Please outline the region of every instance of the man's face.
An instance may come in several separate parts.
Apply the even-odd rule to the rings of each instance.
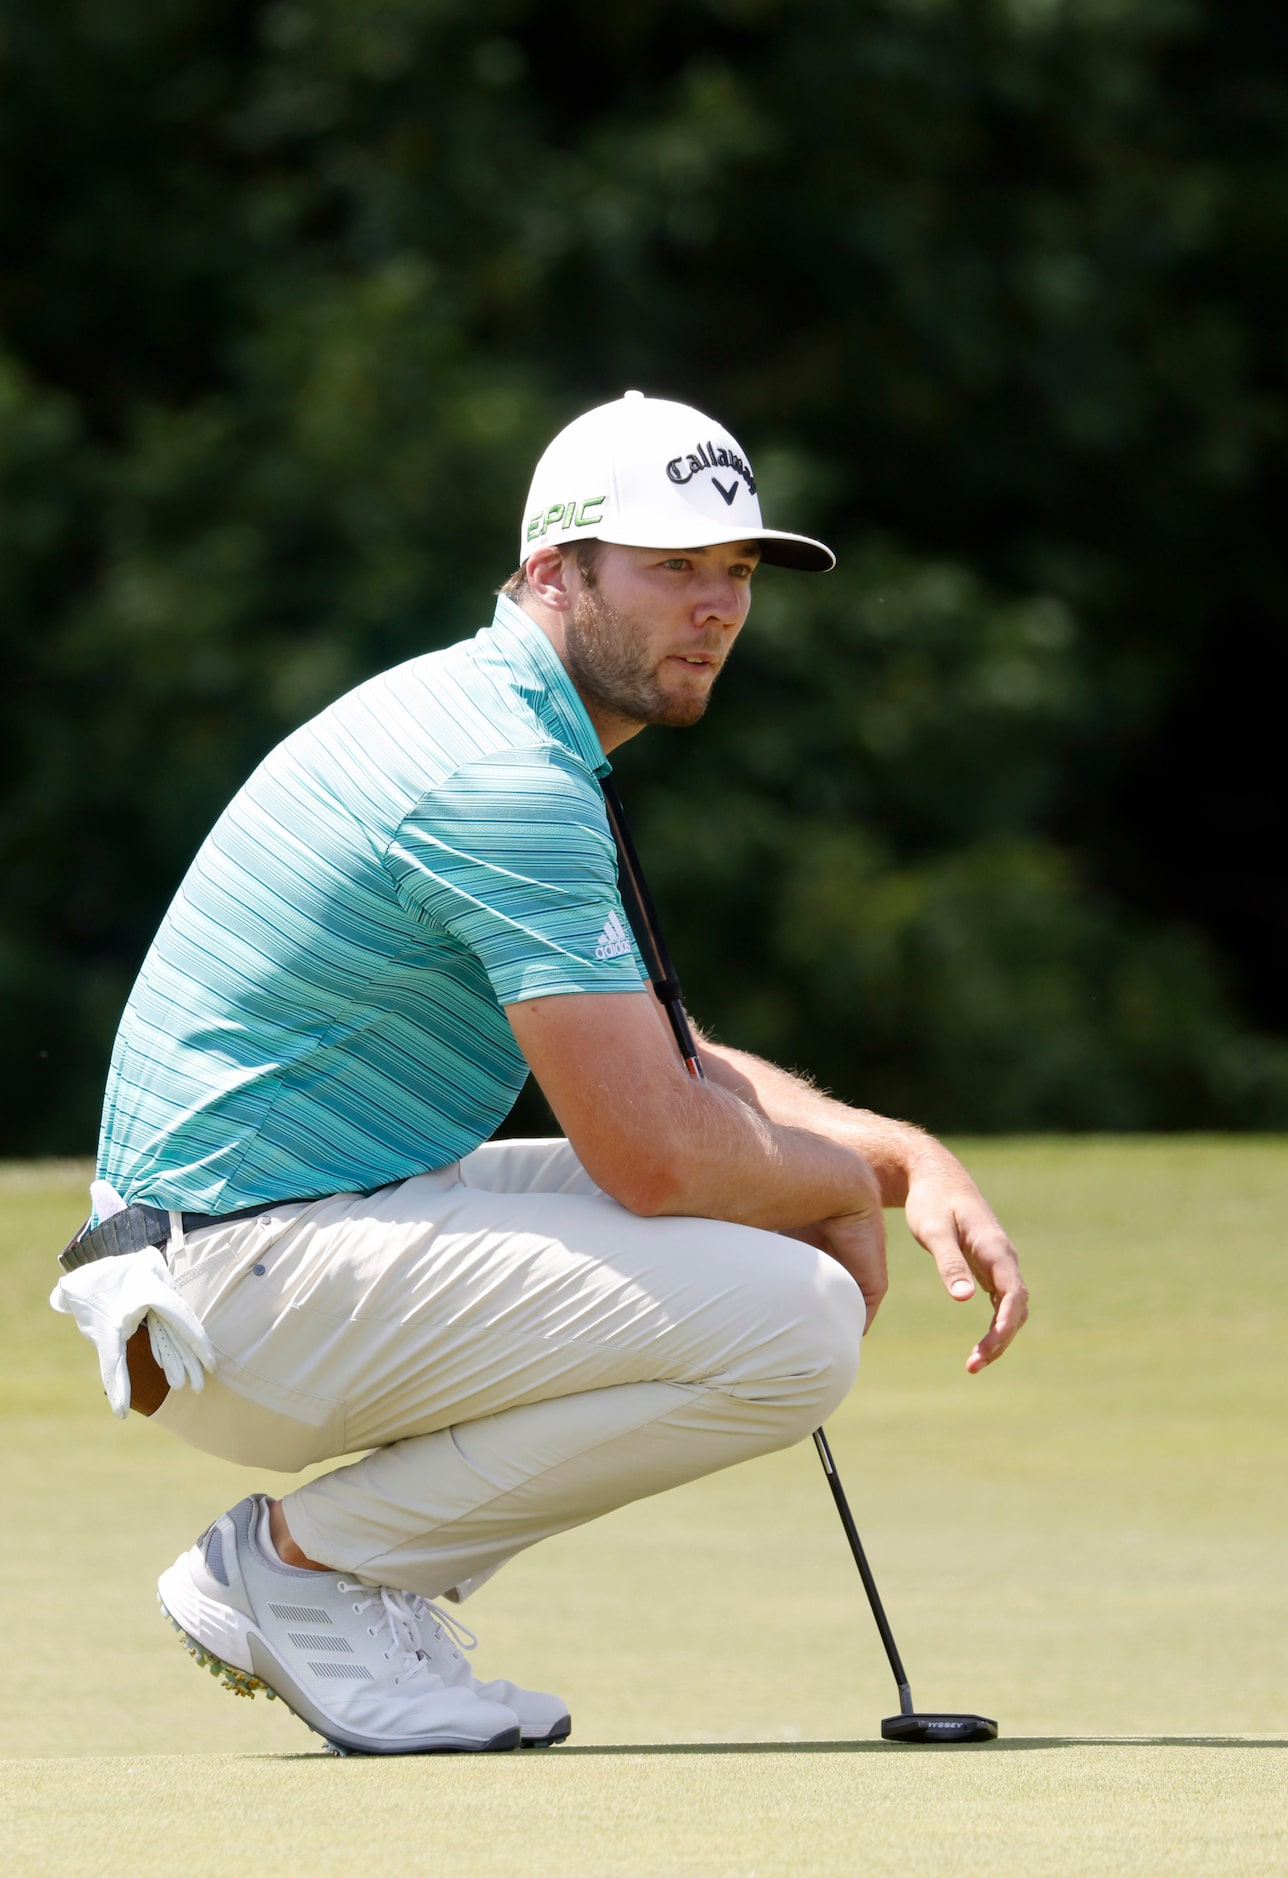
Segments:
[[[573,562],[569,568],[572,603],[565,627],[565,661],[576,686],[596,719],[612,719],[635,728],[648,724],[685,726],[696,722],[706,709],[714,683],[748,613],[752,575],[759,558],[759,547],[751,541],[696,549],[655,551],[602,543],[593,574],[588,580]]]

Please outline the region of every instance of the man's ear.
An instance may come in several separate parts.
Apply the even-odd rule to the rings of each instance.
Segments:
[[[542,546],[527,559],[525,567],[529,588],[535,598],[543,605],[556,611],[568,611],[573,603],[569,577],[576,565],[573,557],[564,555],[559,547],[551,544]]]

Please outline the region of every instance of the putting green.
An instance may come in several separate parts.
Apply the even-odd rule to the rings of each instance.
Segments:
[[[1019,1242],[1035,1296],[1035,1319],[1004,1363],[977,1379],[962,1368],[983,1310],[949,1302],[899,1225],[892,1250],[894,1290],[867,1345],[863,1377],[828,1430],[921,1707],[977,1709],[1000,1718],[1003,1740],[984,1748],[901,1750],[875,1740],[894,1690],[813,1451],[804,1447],[631,1508],[518,1559],[464,1613],[481,1630],[480,1670],[559,1689],[573,1702],[575,1743],[539,1756],[337,1763],[279,1705],[235,1700],[194,1670],[154,1608],[154,1577],[218,1509],[274,1477],[227,1467],[105,1410],[90,1349],[46,1307],[54,1250],[80,1215],[86,1169],[61,1165],[0,1170],[1,1650],[9,1672],[0,1728],[4,1865],[20,1872],[223,1872],[240,1850],[323,1874],[387,1859],[410,1871],[598,1873],[1085,1872],[1288,1871],[1288,1664],[1283,1457],[1288,1393],[1281,1221],[1288,1210],[1288,1152],[1279,1140],[966,1143],[963,1151]]]
[[[179,1871],[211,1878],[245,1866],[344,1878],[374,1869],[443,1875],[521,1872],[537,1878],[629,1873],[741,1878],[756,1874],[946,1874],[980,1870],[1068,1878],[1068,1874],[1280,1873],[1288,1856],[1283,1814],[1283,1745],[1257,1751],[1243,1744],[1094,1745],[1013,1741],[1009,1752],[918,1751],[848,1743],[706,1749],[575,1749],[491,1760],[373,1763],[221,1757],[56,1761],[0,1766],[7,1835],[24,1849],[14,1870],[70,1878],[116,1871],[167,1878]]]

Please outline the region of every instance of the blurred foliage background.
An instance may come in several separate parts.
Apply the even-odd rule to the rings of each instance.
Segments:
[[[373,669],[476,630],[512,564],[530,466],[554,428],[631,384],[718,412],[751,451],[769,516],[833,541],[841,566],[821,579],[766,572],[736,662],[700,731],[655,731],[623,751],[618,772],[696,1014],[725,1037],[814,1068],[838,1093],[948,1129],[1288,1127],[1288,893],[1282,861],[1276,650],[1284,621],[1288,326],[1288,12],[1269,0],[568,0],[6,0],[0,49],[0,766],[0,1021],[6,1154],[88,1150],[116,1018],[155,925],[209,822],[265,749]]]

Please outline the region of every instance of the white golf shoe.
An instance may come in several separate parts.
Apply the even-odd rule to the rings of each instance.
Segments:
[[[566,1703],[556,1695],[524,1689],[503,1679],[481,1682],[474,1677],[462,1651],[473,1650],[478,1642],[474,1634],[438,1604],[414,1595],[408,1598],[419,1625],[423,1649],[429,1656],[435,1669],[446,1686],[471,1689],[482,1701],[504,1705],[519,1717],[522,1748],[554,1745],[568,1738],[571,1731],[571,1717]]]
[[[267,1501],[255,1494],[219,1517],[158,1581],[159,1602],[199,1662],[239,1694],[277,1696],[311,1728],[343,1753],[387,1754],[500,1750],[519,1747],[522,1733],[518,1711],[489,1693],[511,1685],[478,1686],[439,1624],[427,1641],[420,1628],[431,1607],[403,1593],[362,1583],[347,1575],[286,1566],[260,1544],[259,1532]]]

